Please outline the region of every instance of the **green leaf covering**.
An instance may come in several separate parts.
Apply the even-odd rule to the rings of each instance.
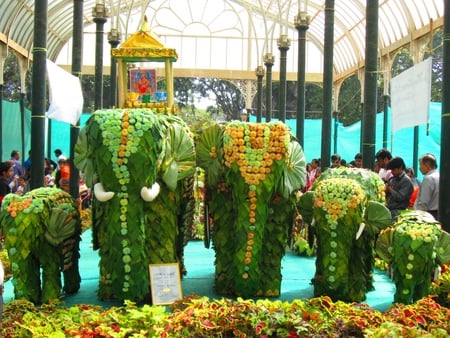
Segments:
[[[94,168],[92,162],[88,159],[90,156],[92,147],[91,147],[86,128],[84,128],[79,132],[78,140],[74,148],[75,157],[74,158],[74,165],[82,172],[84,176],[85,182],[89,187],[93,186],[92,181],[93,183]]]
[[[293,192],[301,189],[305,185],[306,177],[306,162],[302,147],[298,142],[292,141],[289,146],[289,156],[285,168],[283,172],[283,178],[281,188],[281,193],[284,198],[288,198]]]
[[[440,264],[446,264],[450,263],[450,234],[444,231],[441,231],[441,233],[438,239],[438,241],[436,245],[437,253],[437,259]]]
[[[52,207],[51,210],[49,221],[48,220],[45,236],[49,243],[55,246],[59,245],[72,236],[76,233],[78,226],[78,220],[72,216],[73,212],[59,208]]]
[[[377,232],[385,228],[391,224],[391,214],[389,210],[384,204],[376,201],[368,201],[366,212],[366,216],[365,220],[368,225],[376,232]]]
[[[379,236],[377,238],[376,245],[376,249],[375,247],[376,252],[382,259],[388,263],[392,262],[393,256],[392,247],[393,245],[395,232],[393,228],[388,228],[380,232]]]
[[[313,215],[313,207],[315,195],[314,191],[309,191],[301,195],[297,205],[299,209],[302,216],[306,223],[310,224],[312,223]]]
[[[195,170],[195,150],[192,138],[190,137],[186,128],[178,123],[172,123],[168,130],[168,137],[164,139],[165,153],[165,157],[163,160],[162,172],[163,170],[163,180],[171,190],[175,190],[178,181],[194,174]]]
[[[213,124],[201,132],[196,141],[197,166],[205,169],[207,182],[208,186],[215,187],[218,183],[220,178],[223,173],[222,165],[223,153],[223,136],[224,130],[219,124]]]

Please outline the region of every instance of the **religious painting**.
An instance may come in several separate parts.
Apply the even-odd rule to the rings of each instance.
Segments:
[[[157,89],[156,78],[156,69],[142,69],[139,68],[135,69],[130,69],[130,92],[139,93],[141,97],[149,95],[149,96],[153,96]]]

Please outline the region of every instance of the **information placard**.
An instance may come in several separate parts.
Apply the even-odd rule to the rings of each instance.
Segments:
[[[153,305],[160,305],[169,304],[182,299],[182,293],[180,275],[178,263],[170,263],[166,264],[149,264],[150,285]]]

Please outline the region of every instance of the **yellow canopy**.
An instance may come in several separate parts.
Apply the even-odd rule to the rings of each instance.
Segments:
[[[111,52],[113,57],[121,58],[128,62],[158,61],[162,62],[168,59],[171,61],[175,61],[179,58],[174,48],[167,48],[152,34],[143,30],[141,30],[131,35],[119,48],[114,48]]]

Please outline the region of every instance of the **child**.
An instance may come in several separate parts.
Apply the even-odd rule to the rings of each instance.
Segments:
[[[44,185],[47,187],[54,187],[55,184],[54,179],[53,172],[53,168],[54,167],[50,166],[45,170],[46,172],[46,174],[44,178]]]
[[[27,180],[25,176],[20,176],[18,180],[18,186],[16,192],[14,193],[18,195],[22,195],[25,193],[29,191],[28,181]]]

